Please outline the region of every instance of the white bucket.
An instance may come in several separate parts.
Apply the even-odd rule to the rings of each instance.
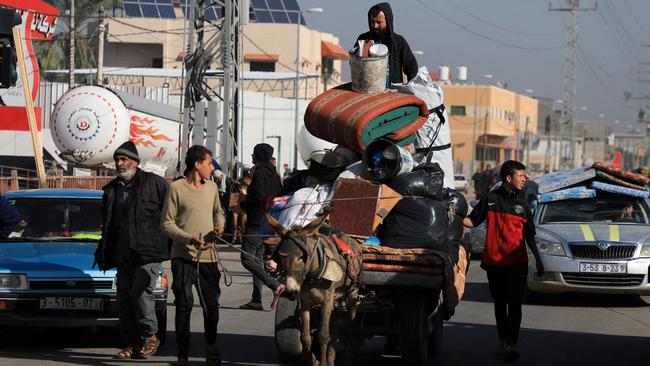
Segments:
[[[362,58],[355,55],[350,57],[350,62],[352,85],[352,90],[356,92],[365,93],[369,94],[383,92],[386,88],[386,83],[388,56],[380,57],[368,57]]]

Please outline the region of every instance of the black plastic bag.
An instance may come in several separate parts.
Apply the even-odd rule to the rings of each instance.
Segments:
[[[377,234],[382,246],[398,248],[430,248],[448,252],[448,220],[447,207],[439,201],[428,198],[403,198],[391,211],[382,224]]]
[[[400,175],[389,181],[387,185],[403,196],[412,196],[425,197],[439,200],[442,198],[443,190],[444,172],[437,163],[430,164],[419,164],[412,172]]]
[[[449,188],[444,188],[442,196],[442,201],[448,208],[450,212],[459,215],[464,218],[468,212],[468,205],[466,200],[464,196],[459,192],[453,189]]]

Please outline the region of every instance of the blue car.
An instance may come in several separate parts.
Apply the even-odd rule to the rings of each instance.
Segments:
[[[5,197],[17,208],[21,215],[21,221],[8,238],[0,242],[0,326],[73,327],[96,326],[119,327],[116,292],[116,270],[102,271],[93,266],[95,249],[101,236],[102,216],[102,191],[77,189],[41,189],[6,193]],[[155,288],[156,310],[159,323],[159,338],[164,341],[166,330],[166,308],[168,288],[168,279],[162,270]]]

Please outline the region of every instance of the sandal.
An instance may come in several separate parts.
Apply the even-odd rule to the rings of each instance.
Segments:
[[[134,354],[134,347],[132,346],[128,346],[116,354],[115,354],[113,358],[116,359],[132,359]]]
[[[264,309],[262,303],[254,302],[250,301],[252,302],[249,302],[240,306],[239,305],[239,309],[250,310],[263,311]]]
[[[144,358],[147,358],[154,355],[157,351],[160,344],[160,342],[156,335],[152,335],[152,336],[144,338],[143,346],[142,347],[139,355]]]

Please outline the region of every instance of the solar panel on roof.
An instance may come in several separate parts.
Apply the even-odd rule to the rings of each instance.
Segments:
[[[160,17],[156,6],[155,5],[147,4],[141,4],[143,16],[146,18],[158,18]]]
[[[134,17],[142,17],[142,15],[140,7],[138,4],[128,3],[123,3],[125,12],[127,16]]]
[[[142,3],[155,3],[155,0],[138,0]]]
[[[270,14],[270,12],[266,11],[257,10],[255,11],[256,17],[258,22],[263,23],[273,23],[273,19]]]
[[[284,8],[283,4],[281,0],[267,0],[267,3],[270,9],[273,10],[284,10]]]
[[[266,4],[265,0],[253,0],[251,1],[253,8],[258,9],[266,9],[268,8]]]
[[[159,8],[160,17],[163,18],[171,19],[175,19],[176,17],[173,6],[171,5],[159,5],[158,10]]]
[[[289,20],[287,16],[287,13],[283,11],[272,11],[271,13],[276,23],[289,23]]]
[[[285,9],[290,10],[295,10],[295,11],[299,10],[299,7],[296,0],[284,0],[284,3]]]

